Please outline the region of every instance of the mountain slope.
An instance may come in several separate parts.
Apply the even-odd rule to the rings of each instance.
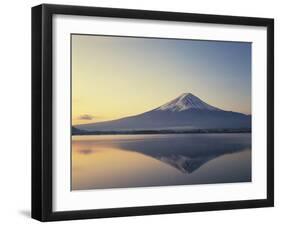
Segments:
[[[251,116],[240,113],[222,110],[218,108],[211,106],[192,94],[188,93],[185,93],[173,100],[153,110],[137,115],[110,121],[81,125],[77,125],[75,128],[92,131],[109,131],[132,130],[154,130],[173,129],[177,130],[200,129],[228,129],[247,128],[251,128]]]
[[[74,135],[79,135],[84,133],[86,132],[80,129],[78,129],[72,126],[71,129],[71,133]]]

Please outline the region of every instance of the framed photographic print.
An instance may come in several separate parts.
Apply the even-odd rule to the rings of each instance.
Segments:
[[[274,118],[274,78],[274,23],[273,19],[121,9],[55,5],[43,4],[32,8],[32,217],[41,221],[47,221],[186,212],[274,206],[274,201]]]

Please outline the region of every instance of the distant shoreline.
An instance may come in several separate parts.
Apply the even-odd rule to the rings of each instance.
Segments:
[[[72,136],[92,135],[132,135],[159,134],[202,134],[221,133],[251,133],[251,129],[247,129],[241,128],[243,129],[208,129],[188,130],[150,130],[124,131],[80,131],[72,132]]]

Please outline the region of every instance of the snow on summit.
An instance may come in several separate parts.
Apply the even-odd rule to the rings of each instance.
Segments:
[[[221,109],[214,107],[206,103],[191,93],[184,93],[175,99],[163,105],[156,109],[157,110],[178,112],[179,111],[184,111],[190,109],[210,110],[211,111],[221,111]]]

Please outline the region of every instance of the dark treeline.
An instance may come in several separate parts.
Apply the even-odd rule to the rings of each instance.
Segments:
[[[203,129],[183,130],[137,130],[133,130],[113,131],[88,131],[80,130],[76,129],[72,130],[72,135],[116,135],[121,134],[125,135],[142,134],[187,134],[206,133],[250,133],[252,129],[246,128],[241,128],[237,129]]]

